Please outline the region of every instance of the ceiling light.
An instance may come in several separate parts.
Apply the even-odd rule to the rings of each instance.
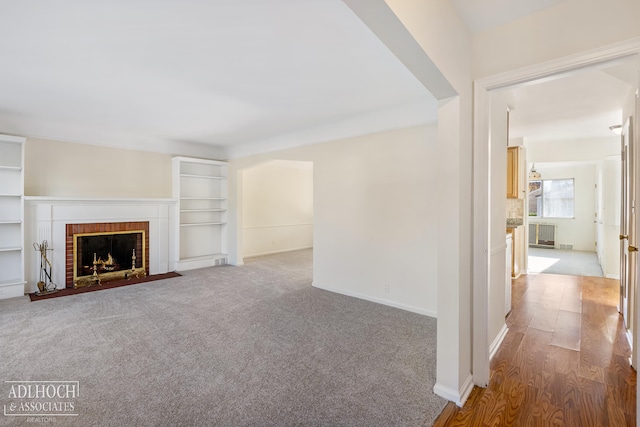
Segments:
[[[531,170],[529,172],[529,180],[538,180],[541,178],[541,174],[535,170],[535,164],[532,164]]]
[[[610,130],[617,135],[621,135],[622,131],[622,125],[614,125],[609,127]]]

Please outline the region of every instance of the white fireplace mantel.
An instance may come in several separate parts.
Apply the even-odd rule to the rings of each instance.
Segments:
[[[126,222],[149,221],[149,274],[160,274],[175,270],[175,263],[171,256],[174,250],[175,234],[173,218],[177,201],[173,199],[137,199],[25,196],[25,273],[26,279],[25,292],[36,292],[40,273],[40,260],[39,253],[32,249],[33,244],[46,240],[51,251],[48,257],[52,264],[52,278],[59,288],[65,287],[65,264],[66,224],[113,222]]]

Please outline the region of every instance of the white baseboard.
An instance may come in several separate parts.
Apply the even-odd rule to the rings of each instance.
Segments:
[[[314,247],[312,246],[303,246],[305,247],[291,248],[264,252],[252,254],[244,255],[244,258],[258,257],[261,256],[277,254],[282,253],[291,252],[300,250],[311,249]]]
[[[434,311],[421,308],[400,303],[390,300],[383,299],[347,290],[322,285],[314,281],[312,284],[313,287],[336,293],[385,305],[411,312],[435,318],[437,318],[437,313]]]
[[[12,298],[21,297],[25,295],[25,281],[20,283],[4,284],[0,283],[0,299],[7,299]]]
[[[502,343],[508,332],[508,328],[506,324],[504,324],[500,331],[493,342],[490,346],[489,350],[490,352],[489,356],[489,360],[492,360],[495,355],[499,349]]]
[[[228,255],[224,254],[215,254],[199,257],[189,258],[175,261],[176,271],[181,271],[211,267],[219,265],[225,265],[228,259]]]
[[[620,280],[620,275],[618,274],[607,274],[606,273],[605,278],[611,279]]]
[[[473,378],[472,374],[470,373],[466,379],[462,387],[461,394],[460,404],[458,406],[462,407],[468,398],[472,391],[474,387]]]
[[[449,387],[444,386],[439,383],[436,383],[433,390],[435,394],[448,400],[454,402],[457,406],[462,407],[468,398],[474,386],[473,382],[473,378],[471,374],[469,374],[462,386],[460,390],[455,390]]]

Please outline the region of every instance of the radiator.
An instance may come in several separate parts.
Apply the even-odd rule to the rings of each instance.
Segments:
[[[555,247],[556,224],[549,224],[529,223],[529,246],[538,247],[551,248]]]

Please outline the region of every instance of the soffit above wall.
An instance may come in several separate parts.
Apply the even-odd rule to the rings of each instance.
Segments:
[[[114,0],[106,3],[69,0],[39,3],[37,8],[27,1],[9,0],[3,2],[0,42],[4,65],[0,70],[0,132],[53,139],[191,155],[197,152],[249,154],[280,145],[306,144],[436,121],[437,101],[360,19],[341,0],[239,0],[226,2],[136,1]]]

